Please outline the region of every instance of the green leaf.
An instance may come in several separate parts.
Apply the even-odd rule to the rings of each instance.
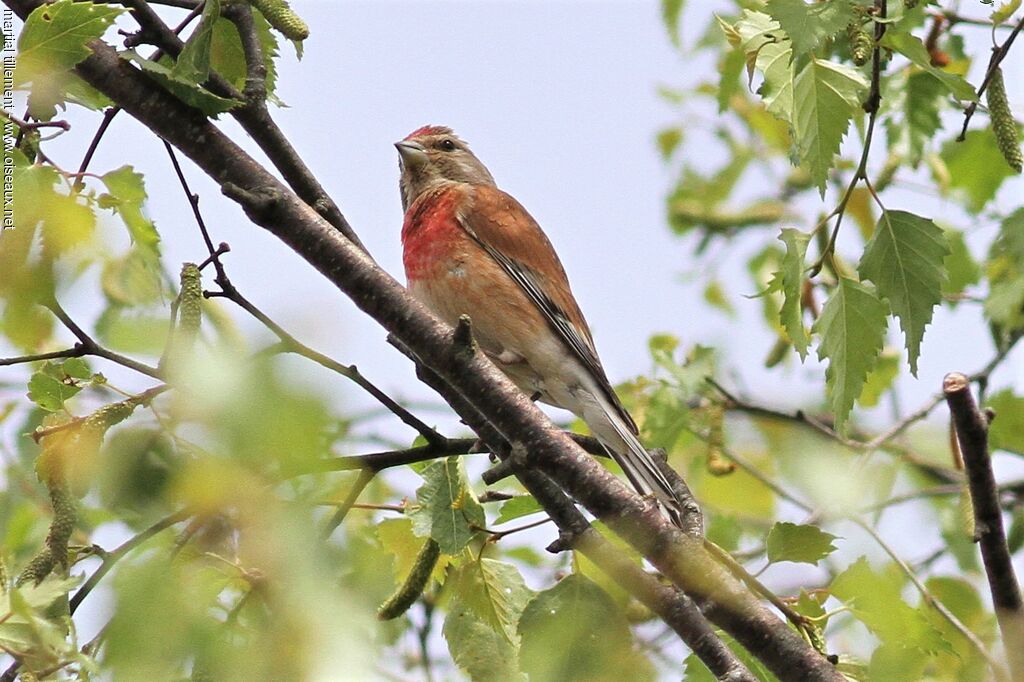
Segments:
[[[888,30],[879,42],[881,46],[898,52],[905,56],[914,64],[938,79],[953,96],[960,100],[973,101],[977,100],[977,95],[973,87],[960,76],[943,70],[932,65],[930,55],[922,42],[911,34],[898,30]]]
[[[857,402],[864,407],[872,407],[877,406],[883,393],[888,390],[899,373],[900,353],[894,349],[886,348],[879,356],[875,367],[869,374]]]
[[[802,525],[786,522],[776,522],[768,533],[766,544],[767,558],[772,563],[784,561],[817,565],[819,561],[837,549],[832,543],[838,536],[825,532],[812,525]]]
[[[680,44],[680,37],[679,24],[685,2],[684,0],[662,0],[661,5],[662,19],[665,27],[668,32],[673,45],[679,48]]]
[[[121,306],[109,305],[101,314],[95,324],[96,335],[102,343],[112,349],[122,352],[158,355],[165,347],[168,330],[168,322],[165,316],[143,313],[130,312]]]
[[[175,75],[198,85],[208,80],[211,64],[211,50],[214,27],[220,18],[221,8],[220,0],[206,0],[203,7],[201,21],[185,44],[176,61],[172,70]]]
[[[854,615],[860,620],[885,644],[897,644],[908,649],[920,649],[930,653],[951,651],[949,644],[931,624],[922,610],[913,608],[903,600],[902,593],[906,580],[895,565],[890,565],[881,571],[874,571],[863,556],[833,580],[830,590],[833,595],[847,603]]]
[[[883,100],[892,111],[885,121],[890,152],[905,156],[909,164],[916,168],[920,162],[927,146],[942,126],[940,112],[945,106],[946,88],[934,75],[921,71],[907,71],[901,75],[889,78]]]
[[[473,682],[503,682],[522,679],[518,664],[518,647],[494,629],[471,609],[460,594],[455,594],[448,608],[443,627],[443,634],[454,663],[467,674]]]
[[[129,307],[160,302],[163,292],[163,283],[159,261],[142,246],[135,246],[122,257],[111,259],[105,263],[101,275],[101,286],[107,300],[114,304]]]
[[[133,241],[147,256],[154,257],[159,255],[158,245],[160,238],[153,222],[145,216],[142,209],[147,197],[143,176],[130,165],[126,165],[100,176],[110,194],[101,197],[101,204],[116,211],[120,215],[126,226]]]
[[[930,220],[904,211],[883,211],[858,266],[858,271],[862,278],[873,281],[880,295],[888,300],[893,314],[899,319],[904,335],[911,372],[916,376],[921,343],[926,326],[931,322],[934,307],[942,300],[942,287],[946,278],[943,261],[950,251],[942,229]]]
[[[433,462],[422,473],[425,482],[417,491],[418,508],[412,513],[414,531],[418,537],[431,536],[437,541],[444,554],[457,554],[485,524],[485,515],[482,507],[476,499],[467,483],[462,458],[452,457],[447,459]]]
[[[28,398],[43,409],[52,412],[63,410],[64,402],[75,395],[81,390],[80,386],[64,382],[42,371],[33,374],[28,383]]]
[[[657,135],[656,140],[658,148],[663,160],[668,161],[683,139],[682,129],[677,127],[672,127],[661,130]]]
[[[996,194],[1005,179],[1014,174],[1013,170],[1007,165],[1002,156],[991,128],[969,130],[964,141],[949,140],[943,145],[940,155],[948,168],[950,179],[950,186],[963,194],[966,208],[973,213],[979,213]]]
[[[829,360],[826,378],[837,430],[843,431],[856,398],[860,395],[867,375],[874,366],[883,342],[886,325],[887,308],[869,287],[846,277],[841,277],[837,287],[830,297],[813,329],[822,335],[818,350],[818,360]]]
[[[947,295],[954,295],[962,293],[968,286],[976,284],[980,281],[981,273],[981,268],[971,253],[961,230],[947,229],[945,232],[946,240],[950,248],[950,252],[943,261],[947,274],[947,279],[943,287],[943,293]]]
[[[790,38],[795,55],[800,56],[817,48],[827,39],[844,30],[853,18],[853,3],[844,1],[807,4],[802,0],[769,0],[766,6],[767,11],[781,26]]]
[[[77,379],[88,380],[92,378],[92,373],[86,361],[82,358],[69,358],[63,362],[62,367],[63,372],[69,377]]]
[[[807,171],[823,196],[827,177],[853,114],[868,86],[867,82],[859,72],[844,65],[824,60],[812,59],[800,70],[794,81],[793,117],[792,122],[800,163]]]
[[[170,68],[163,64],[146,59],[129,50],[121,55],[141,67],[144,71],[172,94],[183,102],[199,110],[206,115],[214,116],[242,105],[242,101],[218,96],[176,73]]]
[[[989,445],[992,450],[1000,449],[1024,455],[1024,397],[1016,396],[1011,389],[1004,389],[988,397],[986,405],[995,411],[996,417],[989,427]]]
[[[534,680],[542,681],[643,680],[653,678],[653,672],[648,661],[634,650],[629,626],[622,613],[608,595],[590,580],[577,573],[563,579],[553,587],[538,594],[526,607],[519,621],[519,632],[522,639],[520,657],[522,669]]]
[[[104,4],[60,0],[54,3],[38,7],[27,18],[18,41],[18,53],[14,76],[14,86],[32,85],[29,101],[31,115],[48,121],[56,113],[56,107],[64,102],[72,68],[91,54],[87,44],[92,40],[100,38],[123,9]]]
[[[519,641],[516,625],[523,610],[534,594],[526,585],[517,568],[512,564],[485,558],[478,561],[465,563],[453,577],[454,593],[458,595],[464,607],[515,647]]]
[[[1021,0],[1006,0],[999,8],[992,12],[991,17],[992,22],[997,26],[1007,20],[1021,5]]]
[[[782,292],[784,299],[779,314],[779,320],[802,360],[806,358],[810,340],[803,322],[803,311],[801,303],[804,278],[804,258],[811,235],[792,228],[784,228],[778,238],[786,245],[786,251],[782,261],[780,271],[775,274],[771,286]]]
[[[387,519],[379,523],[377,527],[377,537],[382,546],[386,551],[394,556],[394,577],[396,586],[401,585],[409,574],[424,543],[421,538],[417,538],[412,529],[412,521],[408,518],[399,518],[395,519]],[[433,568],[432,577],[439,582],[443,580],[449,561],[449,557],[443,554]]]
[[[495,523],[500,524],[525,516],[544,511],[543,508],[532,495],[527,494],[517,496],[504,502],[501,507]]]
[[[792,45],[783,39],[783,33],[779,24],[766,14],[745,9],[736,26],[741,38],[741,48],[747,56],[748,69],[755,67],[761,71],[764,77],[764,81],[758,90],[767,110],[780,119],[792,123],[794,103],[794,71],[792,63]]]
[[[722,58],[719,63],[720,79],[717,94],[718,110],[720,114],[728,110],[733,96],[739,91],[741,86],[740,75],[743,71],[745,62],[745,55],[740,49],[734,48],[725,50]]]

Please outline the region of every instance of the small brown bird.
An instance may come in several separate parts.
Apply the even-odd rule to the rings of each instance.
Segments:
[[[639,440],[636,424],[621,404],[603,370],[588,326],[573,296],[563,267],[541,227],[514,198],[497,188],[491,173],[448,127],[428,126],[418,129],[395,145],[400,155],[400,189],[405,215],[402,234],[404,264],[410,292],[442,319],[453,326],[464,313],[471,318],[476,339],[483,350],[519,388],[549,404],[570,410],[584,421],[619,464],[634,487],[641,495],[653,495],[674,523],[679,523],[680,504],[668,482]]]

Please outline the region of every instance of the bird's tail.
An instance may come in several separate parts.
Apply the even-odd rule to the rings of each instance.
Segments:
[[[592,430],[619,465],[636,491],[644,496],[653,495],[668,518],[678,527],[682,528],[682,503],[658,465],[636,435],[634,428],[623,415],[621,407],[614,405],[600,392],[594,392],[601,408],[601,423],[592,423],[598,420],[585,419]]]

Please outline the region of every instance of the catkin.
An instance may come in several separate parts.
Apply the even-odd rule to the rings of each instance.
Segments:
[[[289,39],[299,41],[305,40],[309,35],[308,25],[298,16],[285,0],[249,0],[250,4],[261,12],[271,26]]]
[[[997,67],[992,74],[986,93],[992,128],[1000,151],[1009,166],[1019,174],[1024,166],[1021,149],[1018,129],[1009,104],[1001,68]]]
[[[202,288],[200,271],[194,263],[184,263],[180,275],[180,292],[177,327],[175,331],[175,341],[179,352],[186,352],[190,351],[199,332],[201,321]]]
[[[380,607],[378,611],[378,619],[383,620],[389,620],[399,617],[411,607],[424,591],[435,566],[440,556],[440,549],[438,543],[432,538],[428,538],[418,554],[407,578],[394,594],[387,599]]]
[[[859,19],[856,19],[847,26],[847,33],[850,43],[850,48],[853,61],[857,66],[862,66],[869,61],[873,47],[873,39],[868,33]]]

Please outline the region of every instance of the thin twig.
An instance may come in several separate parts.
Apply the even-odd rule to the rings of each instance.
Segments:
[[[994,48],[985,76],[977,91],[977,99],[969,103],[964,111],[964,120],[961,132],[956,140],[961,142],[965,140],[970,121],[976,110],[981,97],[987,88],[1000,64],[1007,55],[1010,48],[1018,35],[1024,27],[1024,16],[1022,16],[1010,34],[1001,46]]]
[[[34,362],[53,359],[81,357],[88,354],[87,348],[80,344],[76,344],[73,348],[45,353],[5,358],[0,358],[0,366],[7,366]]]
[[[334,531],[344,520],[348,512],[356,502],[359,496],[374,477],[376,473],[371,469],[363,469],[354,483],[346,498],[327,522],[324,526],[321,532],[321,537],[325,539],[329,538]]]
[[[847,206],[859,181],[867,178],[866,171],[878,112],[880,107],[881,97],[880,79],[881,73],[881,53],[880,42],[886,31],[887,0],[875,0],[875,12],[879,21],[875,21],[870,89],[868,96],[863,106],[869,117],[863,148],[858,166],[837,207],[821,222],[816,230],[821,228],[831,217],[835,217],[836,221],[828,240],[817,261],[809,268],[808,277],[813,278],[820,272],[824,264],[831,256]]]
[[[106,359],[156,379],[162,379],[162,374],[158,369],[111,351],[101,346],[78,325],[69,316],[56,300],[52,299],[43,303],[78,340],[80,345],[84,348],[82,355],[92,355]]]
[[[361,374],[356,365],[345,365],[303,344],[270,318],[238,291],[230,279],[219,256],[227,250],[223,245],[215,249],[213,242],[199,206],[199,196],[192,192],[172,146],[165,141],[165,147],[176,175],[190,205],[194,217],[209,252],[209,259],[216,271],[215,281],[222,291],[215,292],[210,296],[227,298],[243,309],[269,329],[280,339],[280,350],[302,356],[354,382],[410,427],[417,431],[427,442],[440,448],[445,446],[445,440],[443,436],[403,407]]]
[[[152,537],[166,529],[189,518],[191,511],[183,509],[160,520],[131,538],[104,556],[103,560],[100,566],[72,596],[69,603],[70,614],[73,615],[82,602],[120,559]]]

